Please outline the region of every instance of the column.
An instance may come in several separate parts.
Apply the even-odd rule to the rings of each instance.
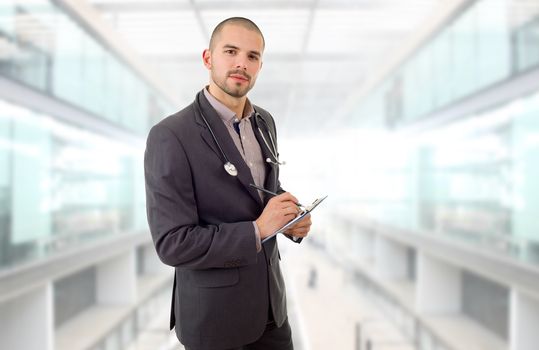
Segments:
[[[96,279],[97,281],[97,303],[102,304],[123,305],[135,303],[137,296],[136,258],[134,249],[128,252],[105,261],[96,267],[97,273]]]
[[[375,239],[375,270],[378,275],[383,278],[387,278],[397,280],[403,280],[407,279],[408,272],[407,269],[408,265],[407,260],[407,247],[380,235],[377,235]]]
[[[510,350],[536,350],[539,343],[539,333],[536,326],[539,325],[539,299],[518,290],[514,289],[511,291],[510,312]]]
[[[416,310],[421,313],[455,313],[460,311],[461,307],[461,286],[462,282],[460,270],[454,266],[423,252],[418,252],[417,259],[417,275],[416,298]]]
[[[4,349],[29,349],[54,350],[54,329],[52,288],[51,284],[47,283],[31,291],[16,297],[0,304],[0,331],[1,347]]]

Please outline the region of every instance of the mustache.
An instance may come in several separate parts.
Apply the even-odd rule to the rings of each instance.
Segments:
[[[244,72],[245,71],[239,70],[228,71],[228,76],[235,75],[240,75],[244,77],[245,78],[250,81],[251,80],[251,76]]]

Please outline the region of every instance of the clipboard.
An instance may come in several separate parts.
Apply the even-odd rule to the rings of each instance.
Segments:
[[[313,211],[317,206],[325,200],[328,196],[326,194],[326,196],[316,199],[311,205],[307,206],[306,207],[299,215],[290,221],[273,233],[262,240],[261,242],[264,243],[268,240],[275,236],[279,233],[284,233],[287,229],[303,219],[307,215]]]

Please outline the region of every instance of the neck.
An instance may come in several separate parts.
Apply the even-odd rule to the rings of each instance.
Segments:
[[[231,96],[225,92],[220,88],[212,81],[210,81],[209,90],[210,94],[230,109],[235,113],[238,119],[241,119],[243,116],[243,111],[245,106],[246,100],[246,96],[240,97],[239,98]]]

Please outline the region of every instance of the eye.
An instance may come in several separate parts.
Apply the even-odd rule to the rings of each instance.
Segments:
[[[225,53],[228,54],[234,54],[235,52],[235,50],[233,49],[229,49],[225,50]]]
[[[254,55],[249,55],[249,59],[254,60],[252,61],[256,61],[260,58],[258,56]]]

